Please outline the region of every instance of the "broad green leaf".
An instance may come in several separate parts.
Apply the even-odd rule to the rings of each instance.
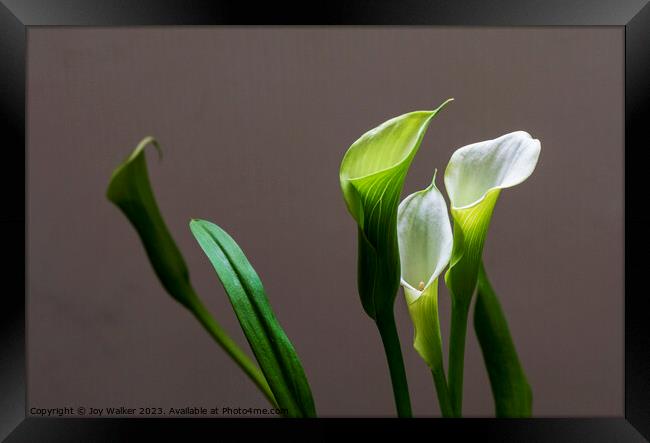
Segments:
[[[376,320],[378,313],[392,312],[394,301],[400,280],[400,269],[396,222],[399,199],[407,172],[431,120],[449,100],[435,110],[411,112],[389,120],[364,134],[350,146],[343,159],[340,169],[340,184],[347,207],[358,226],[358,286],[363,307],[367,314]]]
[[[456,414],[461,415],[464,354],[465,340],[469,307],[476,287],[478,274],[483,248],[493,211],[502,189],[514,186],[526,180],[534,170],[540,154],[540,142],[523,131],[516,131],[495,139],[472,144],[458,149],[452,156],[445,172],[445,184],[451,203],[451,212],[454,223],[454,242],[450,266],[444,278],[452,297],[452,319],[450,331],[449,374],[450,395]]]
[[[256,272],[238,245],[228,234],[215,224],[204,220],[191,220],[190,225],[191,231],[212,264],[228,296],[245,335],[280,407],[288,409],[288,415],[292,417],[314,417],[316,413],[310,388],[303,369],[293,346],[278,322],[270,306],[263,286]]]
[[[138,233],[154,271],[165,289],[172,297],[191,311],[210,335],[256,385],[273,405],[277,405],[266,380],[255,364],[237,345],[220,326],[205,307],[191,285],[187,266],[160,213],[149,181],[144,148],[151,144],[161,152],[157,141],[152,137],[146,137],[138,145],[132,153],[113,173],[107,191],[107,196],[110,201],[119,207]]]
[[[479,271],[477,291],[477,298],[474,309],[474,325],[484,358],[493,393],[497,417],[530,417],[532,413],[532,391],[519,360],[514,344],[509,331],[508,324],[497,297],[487,277],[482,262]]]

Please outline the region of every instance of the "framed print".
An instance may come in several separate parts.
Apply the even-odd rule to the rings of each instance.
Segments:
[[[229,2],[138,2],[6,2],[1,7],[0,67],[5,160],[3,213],[5,291],[2,327],[0,435],[8,441],[129,441],[160,432],[185,439],[201,434],[292,429],[326,434],[355,426],[396,436],[409,431],[503,441],[645,441],[650,434],[647,304],[643,288],[646,216],[643,205],[646,152],[642,132],[648,113],[650,7],[644,2],[501,2],[497,5],[419,1],[331,3],[290,11],[280,4],[255,7]]]

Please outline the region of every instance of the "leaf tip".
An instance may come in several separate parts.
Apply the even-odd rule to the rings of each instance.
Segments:
[[[190,220],[189,225],[191,230],[193,230],[201,225],[203,221],[202,219],[192,217]]]
[[[163,153],[159,143],[154,136],[145,136],[140,142],[134,151],[130,158],[130,159],[134,157],[140,153],[146,146],[150,144],[154,146],[154,147],[158,153],[159,160],[162,160],[163,156]]]
[[[106,193],[106,197],[114,203],[118,192],[116,183],[122,175],[139,155],[141,154],[146,147],[150,144],[154,146],[158,153],[159,159],[162,159],[162,150],[156,138],[152,136],[146,136],[140,141],[136,147],[126,159],[126,160],[113,170]]]

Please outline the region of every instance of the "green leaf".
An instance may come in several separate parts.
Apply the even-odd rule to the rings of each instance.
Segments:
[[[253,361],[244,353],[215,320],[203,304],[195,292],[190,282],[187,266],[160,213],[149,181],[144,148],[150,144],[156,147],[160,153],[159,143],[152,137],[146,137],[138,145],[126,161],[113,172],[107,192],[108,199],[121,209],[137,232],[157,276],[168,294],[191,311],[197,319],[217,343],[241,368],[273,405],[277,405],[266,380]]]
[[[433,111],[416,111],[394,118],[367,132],[351,145],[343,158],[339,175],[341,188],[348,209],[358,226],[358,287],[364,311],[376,321],[378,313],[392,312],[394,301],[400,280],[400,267],[396,223],[398,203],[407,172],[432,118],[447,104],[449,99]]]
[[[138,145],[131,155],[113,173],[108,187],[107,194],[108,199],[120,208],[136,230],[140,238],[156,274],[163,286],[172,297],[188,308],[196,295],[190,283],[188,270],[184,260],[163,219],[158,207],[149,182],[144,148],[151,143],[161,153],[159,143],[152,137],[146,137]]]
[[[482,351],[492,389],[497,417],[530,417],[532,413],[532,391],[519,360],[514,344],[509,331],[508,324],[497,297],[487,277],[481,262],[478,279],[477,298],[474,313],[474,326]]]
[[[228,295],[239,322],[261,368],[280,407],[288,409],[288,415],[292,417],[312,417],[316,415],[312,394],[303,369],[293,346],[278,322],[270,306],[263,286],[256,272],[238,245],[228,234],[215,224],[204,220],[192,220],[189,227],[213,266]]]

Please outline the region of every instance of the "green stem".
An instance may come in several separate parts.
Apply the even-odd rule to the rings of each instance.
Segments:
[[[379,330],[386,355],[388,363],[392,384],[397,413],[399,417],[412,417],[411,407],[408,386],[403,360],[399,338],[396,327],[393,313],[392,311],[382,317],[378,317],[376,323]]]
[[[454,302],[452,298],[449,357],[449,391],[451,402],[456,417],[462,417],[463,380],[464,364],[465,345],[469,307],[469,303],[462,303]]]
[[[197,296],[193,296],[189,304],[189,308],[206,330],[220,346],[238,365],[256,385],[274,407],[279,407],[265,377],[258,367],[228,335],[215,320],[204,305]]]
[[[432,370],[433,379],[436,388],[439,405],[441,412],[442,416],[446,418],[455,416],[449,395],[448,387],[447,382],[444,371],[444,367],[439,370]]]

